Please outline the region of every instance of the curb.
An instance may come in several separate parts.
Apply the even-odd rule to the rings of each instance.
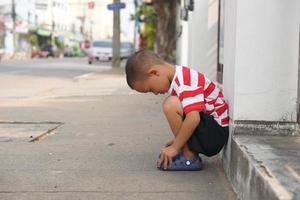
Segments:
[[[284,200],[293,199],[291,195],[278,181],[268,168],[262,161],[256,159],[255,156],[248,152],[247,147],[242,144],[239,140],[239,136],[233,136],[228,143],[226,148],[223,152],[222,159],[225,172],[235,191],[239,199],[247,200],[260,199]]]

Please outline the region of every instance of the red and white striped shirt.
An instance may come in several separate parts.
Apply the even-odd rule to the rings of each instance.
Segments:
[[[169,90],[169,94],[173,96],[178,96],[182,104],[185,115],[186,114],[192,111],[204,111],[205,114],[213,116],[217,123],[224,127],[228,126],[229,122],[228,109],[228,105],[225,100],[222,93],[216,85],[202,74],[188,67],[180,66],[176,66],[176,72],[175,74]]]

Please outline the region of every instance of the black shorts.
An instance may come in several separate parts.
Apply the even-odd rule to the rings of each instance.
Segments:
[[[229,134],[229,128],[220,126],[214,119],[213,116],[207,115],[202,112],[200,112],[200,122],[198,126],[195,130],[190,138],[187,143],[189,148],[194,152],[203,154],[207,156],[213,156],[219,153],[225,144],[227,143]]]

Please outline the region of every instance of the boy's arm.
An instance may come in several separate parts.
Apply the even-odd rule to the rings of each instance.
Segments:
[[[172,164],[172,159],[187,142],[198,125],[200,121],[200,118],[199,111],[192,111],[185,115],[186,116],[178,133],[171,146],[166,147],[162,149],[161,156],[160,160],[158,164],[160,167],[163,163],[165,169],[167,166]]]
[[[196,128],[200,122],[200,118],[199,111],[192,111],[187,114],[186,115],[181,127],[175,139],[174,138],[173,146],[178,152],[187,142]]]

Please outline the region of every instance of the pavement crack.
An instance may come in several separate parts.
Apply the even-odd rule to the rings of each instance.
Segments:
[[[36,122],[28,121],[0,121],[0,142],[24,141],[28,142],[28,137],[29,139],[30,137],[29,142],[34,142],[39,141],[51,134],[54,134],[54,130],[65,124],[61,122],[45,121]]]
[[[112,194],[110,193],[119,194],[137,194],[135,193],[144,194],[157,194],[176,193],[187,193],[185,192],[192,193],[200,193],[201,191],[202,190],[196,191],[185,191],[181,190],[175,191],[138,191],[140,190],[134,191],[119,191],[101,190],[42,190],[40,191],[0,191],[0,194],[12,194],[31,193],[103,193]]]
[[[52,132],[64,124],[62,123],[58,125],[53,128],[50,129],[38,136],[29,141],[30,142],[36,142],[41,140],[54,133]]]
[[[57,124],[61,125],[65,123],[59,122],[48,121],[38,122],[34,122],[18,121],[0,121],[0,124]]]

